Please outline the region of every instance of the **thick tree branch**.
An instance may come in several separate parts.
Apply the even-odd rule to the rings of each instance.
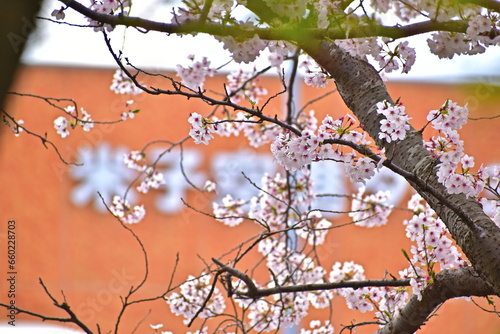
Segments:
[[[205,20],[187,22],[182,24],[172,24],[148,20],[143,18],[120,15],[109,15],[96,12],[74,0],[59,0],[64,4],[92,20],[113,26],[123,26],[140,28],[150,31],[162,32],[171,34],[204,33],[216,36],[231,36],[239,38],[252,38],[256,33],[261,39],[270,40],[285,40],[299,43],[313,39],[341,39],[383,36],[395,39],[412,36],[424,33],[435,31],[466,32],[467,26],[467,21],[459,20],[454,20],[446,22],[427,21],[409,24],[405,26],[385,26],[374,23],[370,25],[353,27],[349,30],[348,37],[345,30],[332,28],[327,30],[315,28],[306,28],[298,26],[247,29],[236,25],[227,25],[210,23]]]
[[[499,12],[500,12],[500,1],[490,0],[460,0],[460,2],[464,3],[468,3],[473,4],[486,8]]]
[[[389,323],[377,332],[377,334],[407,334],[414,333],[423,325],[438,306],[447,300],[454,298],[469,296],[475,296],[484,297],[495,293],[490,286],[470,267],[466,267],[458,269],[445,270],[436,275],[435,282],[426,288],[422,293],[422,299],[419,301],[417,296],[413,295],[397,316]]]
[[[226,265],[213,257],[212,261],[220,267],[219,274],[226,273],[230,276],[236,277],[240,279],[247,285],[247,291],[232,291],[232,294],[242,297],[255,299],[272,295],[284,293],[315,291],[328,290],[344,288],[352,288],[356,289],[364,287],[393,287],[410,286],[410,279],[388,279],[374,280],[352,281],[333,282],[310,284],[302,284],[283,286],[278,286],[271,288],[258,288],[250,277],[244,273],[232,267]]]

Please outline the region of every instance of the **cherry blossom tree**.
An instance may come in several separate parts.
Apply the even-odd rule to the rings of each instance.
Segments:
[[[205,326],[196,333],[250,331],[265,332],[299,324],[312,308],[328,308],[335,293],[344,297],[348,308],[362,312],[374,312],[374,331],[381,333],[413,333],[425,324],[438,305],[457,297],[500,295],[500,219],[499,168],[475,167],[474,157],[465,154],[459,131],[468,119],[468,108],[449,100],[428,113],[426,127],[416,130],[411,124],[411,111],[388,94],[382,74],[394,71],[410,72],[418,53],[405,38],[429,32],[428,47],[439,59],[461,54],[474,56],[500,44],[500,3],[493,0],[398,1],[378,0],[369,1],[247,0],[184,0],[180,7],[172,8],[171,20],[162,22],[134,16],[131,1],[94,0],[89,7],[75,0],[60,0],[62,7],[54,9],[52,20],[62,22],[68,10],[80,13],[89,27],[102,35],[119,68],[113,79],[112,89],[118,94],[180,95],[190,99],[198,99],[215,108],[203,115],[194,112],[184,117],[190,125],[189,140],[206,145],[216,136],[245,136],[252,147],[268,144],[281,172],[264,176],[257,195],[250,198],[234,198],[229,194],[206,215],[235,228],[245,221],[252,221],[262,227],[262,233],[243,246],[231,260],[214,259],[207,272],[194,273],[180,286],[162,295],[173,313],[184,317],[186,325],[201,317]],[[323,214],[329,209],[312,207],[316,195],[309,167],[325,159],[343,165],[350,182],[364,184],[384,167],[405,178],[415,191],[408,204],[409,218],[403,222],[413,246],[405,254],[409,266],[390,278],[367,280],[362,266],[353,262],[335,263],[332,268],[323,268],[314,256],[315,246],[325,243],[333,225]],[[190,66],[177,65],[177,77],[162,76],[170,86],[158,87],[143,83],[149,76],[158,75],[136,67],[112,45],[113,31],[118,26],[132,27],[143,32],[156,31],[169,35],[208,34],[219,41],[237,63],[252,63],[267,49],[269,66],[250,74],[238,69],[230,75],[221,96],[204,90],[204,81],[221,70],[213,67],[207,55],[189,56]],[[313,113],[295,112],[290,106],[283,115],[267,115],[265,93],[256,81],[257,77],[275,68],[287,94],[293,100],[292,84],[300,70],[307,85],[324,87],[330,80],[354,116],[316,118]],[[387,202],[390,192],[370,194],[361,186],[358,193],[351,196],[352,208],[348,214],[354,223],[368,228],[385,224],[393,207]],[[142,175],[137,180],[137,191],[144,193],[166,182],[154,163],[147,164],[143,150],[127,153],[124,164]],[[79,111],[71,105],[63,109],[66,115],[54,119],[54,128],[61,137],[68,137],[76,126],[88,132],[100,123],[83,109]],[[128,224],[137,223],[147,214],[141,205],[131,206],[123,193],[107,204],[109,211],[133,233]],[[239,268],[238,263],[252,249],[256,249],[271,274],[266,283],[250,275],[251,268]],[[331,333],[335,330],[329,321],[314,320],[302,333]],[[28,130],[27,126],[4,111],[4,117],[15,134]],[[57,306],[65,310],[76,325],[88,332],[93,332],[78,320],[67,304],[58,302],[51,296]],[[129,108],[118,121],[133,121],[136,110]],[[208,181],[203,191],[215,191],[217,185]],[[426,128],[437,130],[438,136],[426,137]],[[229,302],[239,311],[232,314],[226,309]],[[285,61],[291,64],[292,74],[284,72]],[[161,325],[152,325],[152,329],[161,330]]]

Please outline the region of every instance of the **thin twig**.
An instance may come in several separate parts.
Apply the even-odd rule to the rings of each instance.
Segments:
[[[16,122],[14,118],[3,109],[1,111],[4,115],[4,117],[6,117],[12,122],[16,125],[17,128],[21,128],[25,132],[28,134],[38,138],[42,141],[43,146],[48,149],[47,144],[51,146],[54,150],[62,162],[67,165],[80,166],[84,165],[83,164],[69,161],[66,161],[62,156],[59,150],[55,144],[47,138],[47,134],[44,135],[46,136],[42,136],[29,130],[24,126],[21,125]]]

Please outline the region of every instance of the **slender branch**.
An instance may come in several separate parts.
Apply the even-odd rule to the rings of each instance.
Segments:
[[[302,113],[311,105],[319,101],[336,92],[337,92],[337,89],[335,88],[317,97],[310,100],[303,105],[297,113],[297,117],[299,117],[301,113]]]
[[[232,267],[227,266],[218,260],[214,258],[211,260],[220,267],[220,273],[226,272],[233,276],[242,280],[247,286],[247,291],[235,291],[234,294],[240,297],[252,298],[254,299],[271,295],[285,293],[312,291],[337,289],[344,288],[352,288],[356,289],[364,287],[385,287],[390,286],[395,287],[410,286],[410,279],[390,279],[374,280],[352,281],[333,282],[310,284],[304,284],[285,286],[278,286],[271,288],[258,288],[250,277],[244,273]]]
[[[39,282],[43,288],[45,292],[49,297],[52,301],[55,306],[65,311],[69,316],[69,318],[51,317],[15,307],[18,313],[22,313],[39,318],[43,321],[52,321],[64,323],[72,323],[76,325],[83,330],[86,334],[94,334],[77,316],[72,310],[70,306],[66,303],[66,299],[64,296],[64,302],[58,302],[56,298],[52,296],[48,289],[43,282],[43,280],[39,277]],[[9,308],[11,306],[0,302],[0,306]]]
[[[171,78],[168,78],[174,87],[174,90],[168,90],[152,87],[148,88],[143,85],[137,80],[136,76],[131,74],[128,70],[122,63],[119,57],[115,53],[110,43],[110,39],[104,34],[107,47],[114,58],[117,64],[120,68],[132,81],[139,88],[151,95],[180,95],[185,97],[188,99],[194,98],[195,99],[200,99],[209,105],[219,105],[241,111],[245,112],[260,119],[260,120],[269,122],[275,124],[296,134],[296,135],[300,135],[300,131],[291,125],[279,120],[276,116],[273,117],[267,116],[262,113],[263,109],[259,110],[245,107],[232,102],[228,99],[220,100],[211,97],[207,95],[201,90],[196,92],[192,90],[186,91],[182,90],[184,86]]]
[[[42,314],[37,313],[27,310],[16,307],[16,312],[26,314],[40,319],[43,321],[50,321],[64,323],[73,323],[79,326],[85,333],[89,334],[93,334],[93,333],[85,324],[81,323],[84,327],[82,327],[71,317],[67,318],[46,316]],[[66,307],[71,312],[72,312],[67,304],[64,308],[62,305],[64,304],[58,305],[60,304],[54,304],[58,307],[66,311]],[[0,306],[2,306],[8,309],[9,305],[0,302]],[[77,317],[76,319],[78,321],[79,321]]]
[[[120,119],[109,121],[98,121],[96,120],[86,121],[80,118],[78,114],[79,113],[78,109],[78,105],[76,101],[70,98],[61,98],[47,97],[34,94],[26,93],[14,92],[10,91],[5,93],[9,95],[14,95],[24,97],[30,97],[42,100],[44,101],[52,107],[57,109],[61,111],[66,115],[70,117],[76,121],[83,123],[104,124],[106,125],[119,123],[124,121]],[[61,103],[62,102],[67,102],[73,104],[75,114],[69,112],[64,108],[56,104],[55,102]],[[71,128],[76,128],[76,123],[73,127]]]
[[[477,117],[478,118],[472,117],[468,117],[468,120],[474,120],[472,121],[483,120],[489,120],[493,119],[500,118],[500,114],[498,114],[493,116]]]
[[[206,0],[204,5],[199,19],[200,23],[202,23],[206,22],[208,15],[213,4],[213,0]]]
[[[118,220],[121,226],[125,229],[132,235],[139,245],[141,249],[142,253],[144,257],[145,267],[145,272],[144,276],[142,280],[136,287],[131,289],[131,293],[133,293],[137,291],[142,285],[144,285],[147,280],[149,272],[149,265],[148,256],[144,245],[140,239],[134,231],[123,223],[122,220],[115,216],[107,204],[105,200],[102,196],[100,192],[98,192],[98,196],[100,197],[103,204],[110,214]]]
[[[119,222],[121,226],[125,229],[132,235],[139,245],[141,249],[144,259],[145,265],[145,269],[144,276],[140,283],[135,287],[131,286],[129,291],[122,301],[122,307],[119,313],[115,324],[115,328],[114,332],[118,334],[118,328],[122,317],[126,308],[131,304],[127,301],[131,296],[133,294],[139,290],[146,282],[149,275],[149,262],[147,253],[144,245],[140,239],[134,231],[124,224],[120,218],[115,216],[100,193],[98,192],[99,197],[100,197],[102,202],[110,214],[114,216]]]
[[[4,117],[9,119],[12,123],[13,122],[18,129],[20,128],[25,132],[28,134],[38,138],[42,141],[43,146],[47,149],[48,149],[48,145],[52,147],[62,162],[67,165],[80,166],[84,165],[83,164],[69,161],[66,161],[63,157],[58,148],[53,142],[48,139],[47,138],[47,133],[43,136],[31,131],[24,126],[21,125],[17,122],[16,122],[14,118],[3,109],[0,109],[0,112],[4,114]],[[4,122],[5,124],[5,120],[4,118]]]

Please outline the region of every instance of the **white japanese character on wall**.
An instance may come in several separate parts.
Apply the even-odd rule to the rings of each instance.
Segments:
[[[105,207],[100,198],[98,192],[103,196],[107,204],[111,203],[113,195],[123,195],[133,178],[135,173],[126,167],[123,161],[125,149],[120,149],[112,150],[108,144],[104,143],[96,147],[82,147],[78,150],[79,158],[79,163],[84,164],[81,166],[75,166],[71,168],[70,175],[80,183],[72,190],[71,199],[73,203],[78,206],[85,206],[90,202],[94,202],[94,206],[98,211],[105,212]],[[135,192],[132,190],[128,192],[127,198],[131,203],[135,198]]]

